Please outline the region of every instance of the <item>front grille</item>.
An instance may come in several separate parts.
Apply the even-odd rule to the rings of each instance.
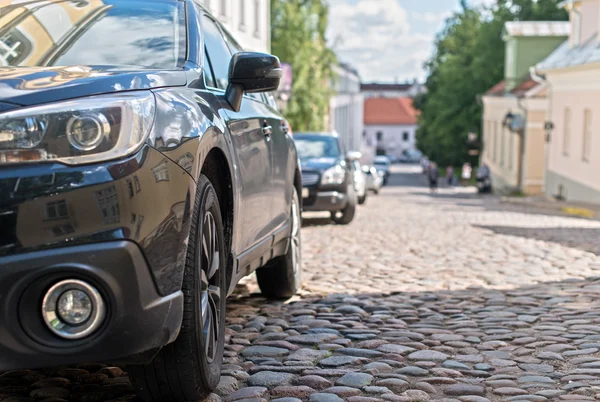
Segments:
[[[311,186],[317,184],[319,181],[320,177],[318,173],[310,172],[303,172],[302,175],[302,185],[305,186]]]

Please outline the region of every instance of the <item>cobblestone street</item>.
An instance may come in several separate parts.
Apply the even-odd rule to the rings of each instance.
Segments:
[[[600,400],[600,256],[600,222],[563,216],[549,216],[516,207],[506,207],[493,197],[479,197],[469,189],[443,189],[430,195],[422,175],[409,167],[397,167],[389,186],[359,209],[356,220],[350,226],[336,226],[317,214],[304,216],[304,288],[300,295],[286,302],[270,302],[260,297],[253,277],[244,281],[229,301],[225,364],[219,389],[209,398],[214,401],[261,402],[265,400],[325,402],[414,401],[440,400],[470,402],[496,401]],[[4,402],[40,401],[55,402],[66,400],[83,402],[133,399],[126,375],[119,369],[95,365],[72,369],[53,369],[0,375],[0,400]]]

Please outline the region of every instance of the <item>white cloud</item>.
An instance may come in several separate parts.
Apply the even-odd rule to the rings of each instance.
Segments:
[[[410,16],[416,21],[418,21],[433,24],[431,23],[440,24],[445,20],[453,14],[450,12],[442,12],[438,13],[430,12],[419,13],[414,11]]]
[[[424,79],[424,72],[422,66],[431,53],[435,30],[430,33],[415,33],[412,29],[411,20],[417,22],[421,17],[421,23],[436,20],[443,21],[443,16],[431,13],[422,14],[415,18],[396,0],[358,0],[351,3],[347,0],[330,0],[330,25],[328,33],[329,40],[341,61],[354,65],[359,71],[364,81],[391,81],[397,78],[401,80],[417,78]]]

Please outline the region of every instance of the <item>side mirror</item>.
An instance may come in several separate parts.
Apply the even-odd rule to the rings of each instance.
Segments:
[[[242,98],[244,93],[254,93],[274,91],[279,87],[280,81],[283,75],[279,59],[275,56],[269,54],[252,52],[239,52],[232,57],[229,67],[229,83],[225,95],[226,99],[232,108],[236,112],[240,110]]]
[[[360,152],[356,151],[351,151],[347,153],[347,160],[352,162],[354,161],[361,160],[359,159],[363,156],[362,155]]]

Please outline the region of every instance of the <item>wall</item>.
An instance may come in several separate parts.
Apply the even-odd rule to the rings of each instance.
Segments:
[[[527,109],[526,115],[527,123],[524,139],[524,155],[520,157],[520,137],[501,125],[508,111],[521,114],[525,113],[520,108],[516,97],[512,96],[502,97],[494,97],[488,96],[483,98],[484,104],[483,130],[484,148],[482,155],[482,163],[486,163],[490,168],[495,190],[501,193],[520,191],[530,195],[542,193],[543,189],[544,172],[545,168],[544,135],[543,125],[546,117],[545,113],[546,99],[523,99],[521,105]],[[521,185],[519,189],[519,162],[523,166],[522,171]]]
[[[204,5],[225,27],[229,31],[245,50],[270,53],[271,49],[270,26],[270,0],[200,0]]]
[[[404,150],[412,150],[416,149],[416,132],[419,125],[365,125],[365,130],[367,138],[377,138],[377,133],[381,132],[383,135],[382,141],[378,141],[378,148],[381,147],[385,150],[387,155],[394,160],[400,157]],[[406,131],[408,134],[408,141],[403,140],[403,135]]]
[[[600,2],[599,0],[584,0],[581,5],[581,13],[582,17],[580,30],[581,34],[581,44],[583,44],[589,40],[593,36],[598,35],[600,26],[599,24]]]
[[[552,86],[551,118],[554,124],[554,128],[549,146],[548,167],[547,194],[552,195],[559,194],[561,187],[567,200],[600,203],[600,140],[600,82],[598,78],[600,68],[585,66],[566,70],[553,70],[548,72],[547,76]],[[587,108],[592,114],[590,156],[587,161],[583,159],[584,139],[584,112]],[[570,130],[565,123],[565,111],[568,107],[571,111]],[[565,132],[568,133],[568,145],[567,153],[564,152],[565,138]]]
[[[328,118],[328,124],[329,130],[337,132],[344,146],[347,151],[358,151],[365,152],[363,144],[363,129],[364,98],[360,91],[360,79],[357,74],[344,68],[336,67],[335,70],[337,78],[332,84],[334,90],[336,94],[330,100],[330,112]],[[370,163],[368,155],[364,155],[363,162]]]
[[[506,43],[506,55],[505,78],[507,82],[507,90],[511,90],[516,86],[528,75],[530,66],[535,65],[547,57],[568,38],[566,37],[510,37]]]

